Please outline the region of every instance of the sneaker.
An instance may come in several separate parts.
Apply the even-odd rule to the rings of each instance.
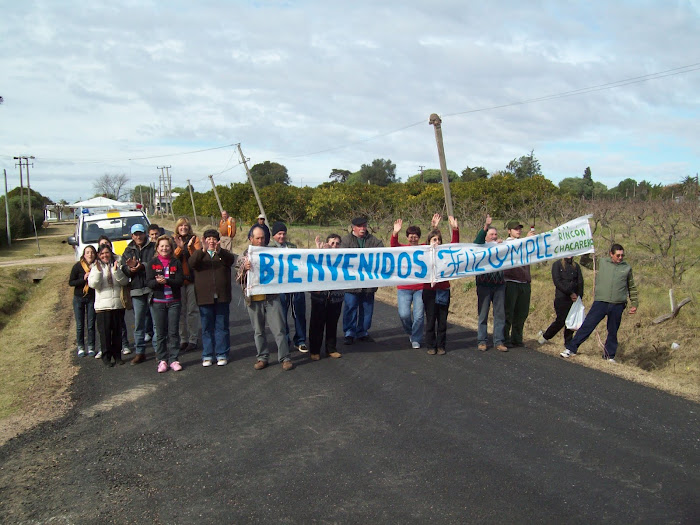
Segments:
[[[226,358],[218,358],[217,361],[217,366],[226,366],[228,362]]]
[[[488,350],[488,348],[486,344],[484,343],[479,343],[478,346],[478,350],[484,352]]]
[[[144,337],[144,342],[148,343],[149,342],[152,340],[152,336],[150,334],[146,334]]]
[[[127,346],[124,346],[122,349],[122,353],[126,355],[130,354],[131,353],[131,349]]]
[[[307,347],[306,343],[302,343],[297,346],[298,351],[302,352],[303,353],[307,353],[309,352],[309,348]]]
[[[261,370],[267,367],[268,365],[267,361],[257,360],[254,366],[255,371],[256,370]]]
[[[496,349],[497,350],[503,352],[508,352],[508,348],[507,346],[503,344],[500,344],[495,347]]]
[[[614,358],[611,357],[607,359],[607,361],[608,363],[617,364],[617,363]]]
[[[175,361],[170,364],[170,369],[177,372],[182,370],[182,365],[177,361]]]
[[[437,352],[436,349],[432,348],[428,350],[427,349],[427,354],[432,355],[436,355]]]
[[[420,344],[419,342],[415,341],[414,340],[411,344],[412,348],[415,349],[419,349],[421,345]]]
[[[158,364],[157,368],[157,372],[160,373],[162,373],[167,372],[168,368],[168,365],[166,361],[160,361]]]
[[[84,348],[80,347],[79,347],[77,351],[77,356],[80,357],[85,357],[86,354]]]
[[[343,341],[344,345],[352,345],[354,342],[354,338],[351,336],[345,336]]]
[[[327,355],[332,358],[341,358],[342,356],[342,354],[336,351],[332,352]]]
[[[96,354],[94,348],[88,348],[88,353],[86,354],[90,357],[94,357]]]
[[[293,362],[292,364],[291,360],[286,360],[282,362],[282,368],[284,371],[288,371],[293,369],[294,367]]]
[[[437,351],[437,355],[445,355],[446,352],[444,348],[438,348]]]
[[[568,349],[566,349],[560,353],[560,356],[564,358],[569,358],[573,356],[574,354]]]
[[[368,342],[375,342],[375,340],[369,334],[359,338],[361,340],[359,341]]]
[[[543,332],[541,329],[538,333],[538,335],[537,340],[540,345],[543,345],[547,343],[548,341],[543,336]]]
[[[213,362],[213,360],[211,359],[204,359],[202,362],[202,366],[204,367],[208,367],[212,366]]]
[[[103,351],[99,351],[94,355],[95,359],[101,359],[103,353],[101,352]]]
[[[314,361],[319,361],[321,358],[320,354],[311,354],[310,357],[311,360]]]

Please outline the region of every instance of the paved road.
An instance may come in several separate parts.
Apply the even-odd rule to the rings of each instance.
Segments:
[[[353,345],[340,360],[326,359],[312,363],[296,352],[297,369],[285,373],[278,364],[255,372],[251,327],[237,294],[231,315],[233,350],[229,367],[201,368],[197,354],[184,355],[184,372],[157,375],[153,358],[143,365],[106,368],[93,359],[84,359],[73,391],[77,405],[63,420],[37,428],[0,448],[0,515],[2,523],[149,523],[530,523],[534,522],[699,523],[700,443],[697,404],[530,350],[477,353],[473,331],[450,326],[447,356],[433,356],[408,348],[394,308],[377,303],[373,333],[378,343]]]

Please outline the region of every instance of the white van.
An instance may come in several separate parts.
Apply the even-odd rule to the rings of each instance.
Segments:
[[[132,226],[136,224],[142,224],[147,233],[150,222],[142,210],[113,209],[100,213],[91,213],[86,210],[79,216],[74,235],[69,237],[67,243],[75,247],[75,258],[77,262],[80,258],[86,245],[92,245],[97,249],[99,236],[106,235],[112,243],[114,252],[118,255],[122,254],[128,243],[132,240],[131,233]]]

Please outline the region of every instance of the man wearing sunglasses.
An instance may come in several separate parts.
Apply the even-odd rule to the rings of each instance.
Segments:
[[[566,359],[576,355],[578,348],[590,335],[606,315],[608,335],[605,344],[603,358],[614,364],[618,343],[617,334],[628,299],[632,305],[628,314],[635,314],[638,306],[638,293],[634,281],[631,267],[624,260],[624,248],[619,244],[613,244],[610,250],[610,257],[600,259],[595,284],[595,295],[593,304],[582,325],[572,340],[567,343],[565,349],[560,355]]]

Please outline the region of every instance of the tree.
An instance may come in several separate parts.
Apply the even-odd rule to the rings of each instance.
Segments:
[[[333,168],[329,176],[329,178],[337,182],[341,183],[345,183],[352,172],[348,170],[339,169]]]
[[[558,185],[561,191],[566,194],[574,196],[578,198],[582,196],[584,191],[584,182],[582,179],[574,177],[569,177],[561,180]]]
[[[286,167],[274,162],[266,161],[255,165],[250,170],[253,179],[257,187],[260,188],[276,184],[290,185],[290,179]]]
[[[120,200],[123,198],[128,198],[128,192],[126,187],[130,179],[124,174],[105,174],[93,182],[93,188],[98,195],[103,195],[116,200]]]
[[[506,172],[512,174],[518,180],[523,180],[538,175],[542,175],[540,162],[534,157],[534,150],[531,150],[530,154],[510,161],[506,167]]]
[[[419,173],[408,178],[406,182],[420,182],[422,177],[422,181],[425,183],[442,183],[442,177],[441,170],[437,169],[427,169],[423,171],[423,174]],[[459,176],[452,170],[447,170],[448,178],[450,182],[458,180]]]
[[[390,159],[374,159],[371,165],[363,164],[358,172],[354,173],[347,182],[353,182],[367,183],[382,186],[386,186],[392,183],[398,182],[396,175],[396,165],[392,163]]]
[[[594,184],[592,178],[592,173],[590,167],[586,167],[583,174],[583,182],[581,190],[582,191],[581,196],[586,199],[592,199],[594,192]]]
[[[488,170],[482,166],[474,167],[470,167],[468,166],[461,172],[462,176],[462,181],[468,182],[482,178],[484,179],[488,178],[489,174]]]

